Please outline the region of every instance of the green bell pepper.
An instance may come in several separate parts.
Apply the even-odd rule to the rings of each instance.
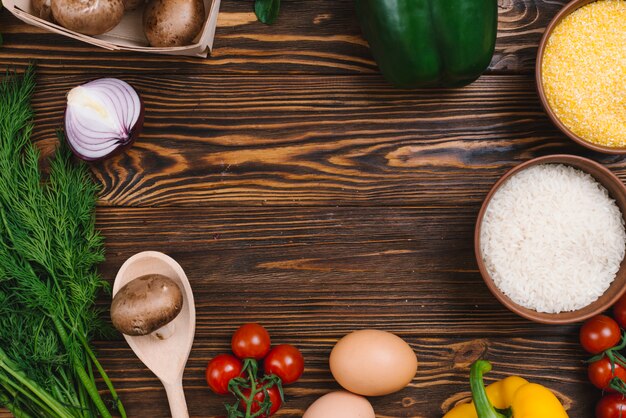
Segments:
[[[456,87],[466,85],[477,79],[489,65],[494,51],[497,32],[497,0],[356,0],[357,12],[363,33],[369,44],[374,57],[384,77],[391,83],[399,87],[413,88],[436,87]]]

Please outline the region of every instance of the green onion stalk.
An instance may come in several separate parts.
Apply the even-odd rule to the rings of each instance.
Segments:
[[[126,418],[124,408],[109,378],[92,350],[89,341],[110,331],[95,304],[98,293],[110,290],[97,272],[97,265],[104,260],[103,239],[95,228],[95,210],[98,188],[85,164],[74,162],[61,137],[61,146],[50,160],[45,175],[41,171],[39,150],[31,140],[33,112],[29,104],[35,87],[35,71],[31,65],[21,76],[8,72],[0,83],[0,403],[17,417],[31,418],[68,418],[111,417],[113,412]],[[109,392],[102,396],[96,382],[96,377],[101,378]]]

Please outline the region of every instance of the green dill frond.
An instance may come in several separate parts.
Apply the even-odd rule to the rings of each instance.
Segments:
[[[0,83],[0,400],[13,410],[39,417],[89,417],[97,415],[110,416],[97,390],[91,370],[98,360],[90,354],[89,339],[107,329],[95,304],[98,293],[109,288],[98,274],[96,265],[104,260],[104,241],[94,226],[98,187],[85,163],[74,162],[63,138],[59,136],[61,145],[50,162],[48,176],[42,176],[39,163],[41,153],[30,140],[33,114],[29,103],[35,86],[34,68],[30,67],[20,76],[8,72]],[[31,381],[37,395],[20,391],[10,376],[20,376]],[[116,404],[124,417],[123,406]]]

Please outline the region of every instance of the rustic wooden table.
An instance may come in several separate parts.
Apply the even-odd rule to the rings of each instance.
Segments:
[[[230,335],[241,322],[259,321],[269,329],[275,342],[296,344],[304,352],[307,367],[302,382],[286,390],[288,401],[279,416],[298,416],[319,396],[338,387],[328,370],[328,354],[339,337],[358,328],[377,328],[397,333],[410,343],[419,356],[420,368],[411,385],[401,392],[371,401],[380,417],[438,417],[468,391],[468,365],[483,356],[495,363],[491,379],[516,374],[552,387],[566,403],[572,418],[590,418],[598,392],[585,382],[584,354],[577,344],[578,326],[547,326],[531,323],[507,311],[490,294],[478,274],[472,243],[475,218],[488,189],[508,168],[535,156],[562,152],[590,156],[626,178],[623,158],[588,153],[562,136],[544,114],[537,97],[533,75],[536,47],[546,25],[566,0],[500,0],[498,47],[489,71],[471,86],[460,90],[402,91],[391,88],[381,78],[359,30],[352,0],[284,0],[279,22],[271,28],[255,22],[251,0],[224,0],[212,58],[207,60],[109,52],[29,27],[2,10],[0,28],[6,42],[0,49],[1,68],[38,62],[39,82],[34,101],[37,114],[35,138],[47,154],[55,147],[54,132],[62,123],[65,93],[74,85],[105,75],[125,79],[137,88],[147,104],[144,134],[127,153],[92,167],[103,188],[97,222],[107,240],[108,258],[101,271],[110,280],[127,257],[148,248],[170,254],[183,265],[195,291],[198,316],[196,338],[184,380],[191,416],[206,417],[222,414],[222,399],[208,392],[203,373],[208,359],[228,350]],[[131,417],[167,417],[168,411],[164,390],[121,340],[97,343],[99,355],[122,396]]]

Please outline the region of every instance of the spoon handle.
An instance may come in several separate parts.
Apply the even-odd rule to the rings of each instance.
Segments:
[[[164,387],[166,391],[171,413],[172,418],[189,418],[189,415],[186,402],[182,383],[182,379],[175,384],[164,383]]]

